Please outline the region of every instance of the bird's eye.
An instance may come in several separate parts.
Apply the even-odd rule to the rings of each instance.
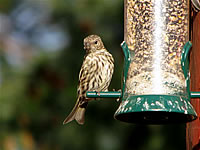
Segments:
[[[93,42],[96,44],[99,42],[97,41]]]

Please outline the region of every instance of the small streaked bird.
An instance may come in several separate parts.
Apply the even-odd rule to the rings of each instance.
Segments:
[[[88,35],[84,40],[84,48],[86,52],[82,66],[79,75],[79,83],[77,91],[78,95],[77,101],[72,111],[71,112],[64,121],[63,124],[66,124],[74,120],[75,120],[80,124],[84,124],[84,116],[88,102],[90,99],[86,98],[86,91],[94,91],[98,92],[103,91],[108,91],[108,87],[111,81],[114,69],[114,60],[111,54],[106,50],[102,41],[100,37],[96,35]]]

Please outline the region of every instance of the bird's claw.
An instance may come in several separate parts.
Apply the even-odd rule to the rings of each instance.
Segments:
[[[101,93],[100,95],[100,91],[96,91],[98,97],[100,97]]]
[[[122,92],[121,88],[120,90],[119,88],[118,92]]]

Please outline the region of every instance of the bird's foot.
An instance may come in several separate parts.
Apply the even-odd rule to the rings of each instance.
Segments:
[[[119,88],[118,92],[122,92],[121,88],[120,90]]]
[[[98,97],[99,96],[100,98],[101,93],[100,95],[100,91],[96,91]]]

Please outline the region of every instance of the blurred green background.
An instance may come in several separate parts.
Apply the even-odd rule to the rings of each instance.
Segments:
[[[89,105],[86,112],[86,123],[82,126],[78,125],[75,121],[64,126],[62,123],[65,118],[70,112],[74,105],[76,100],[76,90],[78,82],[78,74],[84,57],[83,42],[83,38],[90,34],[96,34],[101,36],[107,49],[112,53],[115,59],[115,70],[110,89],[120,89],[121,84],[123,57],[120,44],[123,40],[123,0],[0,0],[0,150],[185,150],[185,124],[165,125],[161,126],[157,125],[139,125],[123,123],[113,119],[113,115],[120,102],[113,100],[92,101]]]

